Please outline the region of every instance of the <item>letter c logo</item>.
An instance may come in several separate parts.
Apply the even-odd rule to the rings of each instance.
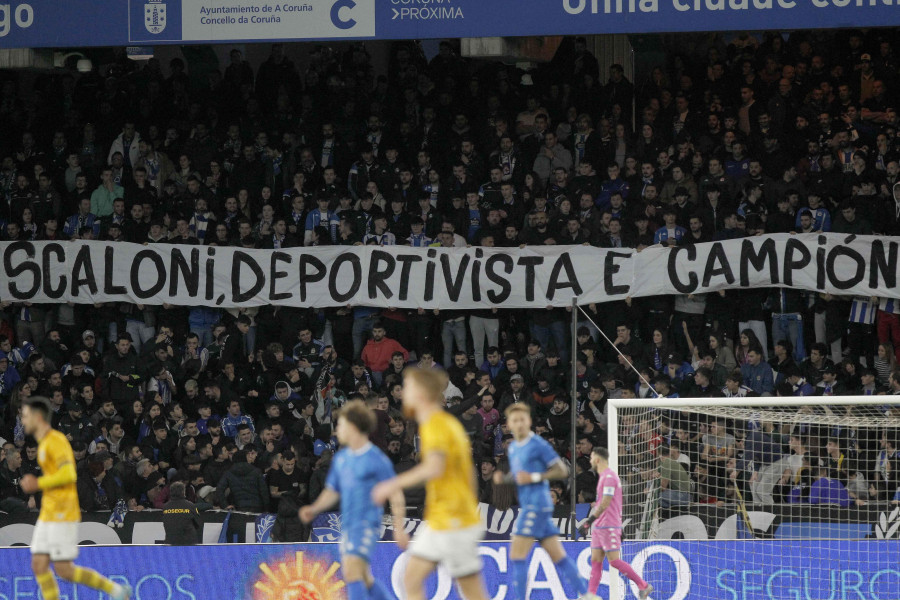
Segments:
[[[339,14],[342,8],[352,9],[356,6],[356,2],[353,0],[337,0],[333,5],[330,12],[330,16],[333,23],[337,28],[345,30],[353,27],[357,24],[356,20],[351,18],[347,20],[341,19]]]

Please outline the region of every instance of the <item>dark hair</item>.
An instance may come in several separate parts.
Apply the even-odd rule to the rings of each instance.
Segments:
[[[39,413],[46,422],[50,423],[50,416],[52,413],[52,407],[49,399],[43,396],[29,396],[24,402],[24,406],[27,406],[31,410]]]

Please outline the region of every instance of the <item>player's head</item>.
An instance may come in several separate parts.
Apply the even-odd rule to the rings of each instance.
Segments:
[[[354,400],[345,404],[339,411],[336,430],[337,439],[341,445],[350,445],[361,436],[367,438],[376,429],[377,423],[374,412],[361,400]]]
[[[444,371],[433,369],[423,369],[415,367],[411,367],[404,370],[403,377],[404,384],[402,398],[404,413],[409,418],[414,418],[418,412],[424,408],[436,405],[442,406],[444,401],[443,395],[448,385],[448,377]]]
[[[24,430],[27,435],[34,435],[42,425],[50,424],[52,409],[50,401],[46,397],[40,396],[31,396],[24,401],[21,420]]]
[[[597,446],[592,449],[590,460],[591,465],[595,470],[599,471],[601,466],[604,470],[608,466],[609,456],[608,450],[603,447]]]
[[[527,404],[521,403],[514,403],[507,407],[504,412],[507,422],[510,431],[517,440],[525,438],[531,432],[532,421],[530,408]]]

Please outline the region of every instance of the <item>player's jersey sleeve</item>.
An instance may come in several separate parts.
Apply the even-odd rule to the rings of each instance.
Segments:
[[[600,495],[605,496],[614,496],[619,486],[619,481],[614,475],[605,475],[601,481],[600,488]]]
[[[335,457],[331,465],[328,475],[327,475],[325,484],[327,488],[331,489],[338,493],[341,493],[339,472],[344,459],[339,452]]]
[[[537,457],[547,470],[553,465],[561,460],[560,457],[549,442],[542,438],[538,437],[537,439]]]
[[[62,436],[55,436],[48,445],[48,458],[53,466],[53,472],[57,471],[67,464],[75,464],[74,454],[70,446]]]
[[[441,427],[439,419],[431,419],[423,424],[420,429],[420,443],[421,453],[423,456],[432,452],[447,453],[447,449],[451,447],[451,439],[450,432],[447,428]]]

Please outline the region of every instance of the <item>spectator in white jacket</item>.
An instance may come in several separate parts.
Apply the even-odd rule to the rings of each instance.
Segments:
[[[111,164],[113,155],[117,152],[122,153],[125,163],[126,170],[131,171],[138,160],[140,156],[139,146],[140,136],[137,132],[134,121],[126,121],[123,127],[122,133],[117,136],[112,143],[108,155],[107,164]]]

